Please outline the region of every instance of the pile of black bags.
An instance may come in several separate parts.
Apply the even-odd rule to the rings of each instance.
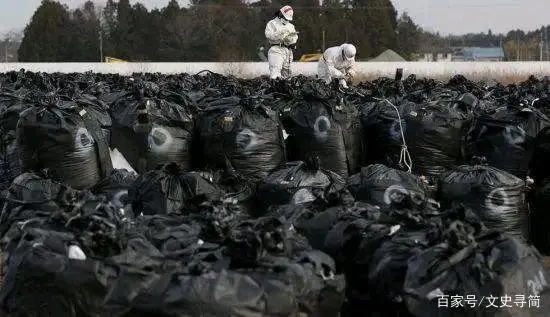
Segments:
[[[403,80],[382,78],[346,89],[299,75],[285,82],[259,78],[247,80],[205,72],[194,75],[135,74],[125,77],[116,75],[31,73],[23,71],[0,74],[0,247],[0,308],[12,317],[42,316],[281,317],[352,317],[356,316],[435,317],[546,317],[550,315],[550,280],[541,253],[550,255],[550,239],[545,208],[550,202],[550,147],[548,109],[549,80],[533,78],[515,85],[476,83],[457,75],[446,83],[411,76]]]

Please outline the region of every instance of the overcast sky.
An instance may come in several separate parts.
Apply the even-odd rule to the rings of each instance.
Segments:
[[[414,21],[430,31],[438,31],[442,34],[458,34],[470,32],[487,32],[490,28],[495,33],[504,32],[518,28],[526,30],[533,30],[545,24],[550,24],[550,0],[392,0],[398,12],[407,11],[413,17]],[[0,34],[13,29],[21,29],[27,24],[33,13],[40,3],[40,0],[0,0]],[[147,8],[161,7],[165,6],[169,0],[140,0]],[[60,0],[71,7],[80,6],[86,0]],[[189,0],[179,0],[180,4],[186,4]],[[299,19],[299,11],[295,11],[296,17]],[[105,0],[99,0],[95,2],[105,3]]]

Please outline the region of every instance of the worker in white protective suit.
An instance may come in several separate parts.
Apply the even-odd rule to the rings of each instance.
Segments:
[[[279,78],[288,79],[291,75],[291,64],[293,60],[293,49],[295,49],[298,38],[298,32],[296,32],[295,27],[291,22],[293,19],[293,9],[289,6],[284,6],[277,12],[276,17],[267,23],[265,30],[265,35],[271,46],[268,52],[268,58],[270,78],[274,79]]]
[[[342,45],[326,49],[323,55],[318,62],[318,75],[321,79],[325,80],[328,85],[333,79],[339,79],[340,85],[345,88],[348,88],[347,81],[352,79],[355,74],[354,66],[355,62],[356,48],[353,44],[342,44]]]

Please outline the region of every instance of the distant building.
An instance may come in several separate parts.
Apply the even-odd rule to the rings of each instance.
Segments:
[[[452,61],[453,53],[453,51],[449,49],[429,49],[427,53],[426,51],[418,60],[418,61],[427,62],[448,62]]]
[[[453,57],[453,61],[478,61],[482,62],[495,61],[503,61],[505,57],[504,51],[502,47],[492,47],[488,48],[476,47],[462,47],[456,49]]]
[[[503,47],[492,47],[488,48],[478,47],[453,47],[446,49],[432,49],[431,52],[425,52],[419,61],[428,62],[435,62],[468,61],[478,61],[482,62],[495,61],[503,61],[505,57]]]
[[[448,62],[452,61],[452,53],[424,53],[424,56],[418,61],[431,62]]]

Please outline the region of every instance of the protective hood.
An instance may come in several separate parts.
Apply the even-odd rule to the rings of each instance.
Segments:
[[[281,8],[280,11],[283,17],[288,21],[292,21],[293,19],[293,9],[292,7],[287,5]]]

